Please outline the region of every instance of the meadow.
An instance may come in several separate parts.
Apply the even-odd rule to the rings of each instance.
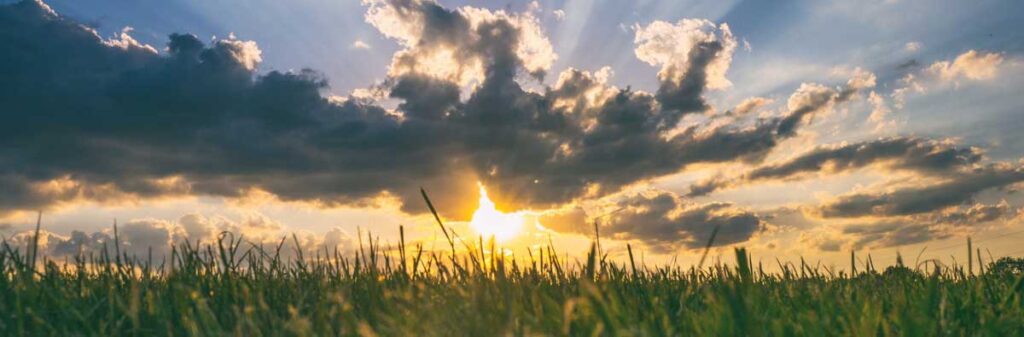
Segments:
[[[101,254],[81,255],[63,262],[38,256],[31,245],[22,249],[4,244],[0,253],[0,336],[1024,336],[1024,281],[1019,260],[1008,259],[970,269],[931,261],[912,265],[899,264],[878,270],[869,262],[850,272],[779,262],[779,272],[767,272],[743,248],[735,248],[736,263],[689,266],[643,266],[631,258],[622,262],[611,261],[596,240],[585,258],[570,259],[549,246],[514,259],[498,252],[493,243],[461,241],[441,225],[451,250],[427,251],[420,245],[406,246],[404,239],[390,247],[370,238],[352,256],[333,251],[295,252],[286,258],[281,245],[267,249],[227,234],[210,243],[184,243],[174,248],[169,258],[156,262],[122,253],[116,243]]]

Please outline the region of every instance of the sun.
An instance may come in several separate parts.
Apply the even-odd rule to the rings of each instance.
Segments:
[[[470,222],[470,225],[477,233],[485,238],[489,238],[493,237],[497,242],[506,242],[515,238],[522,232],[524,221],[524,215],[518,212],[505,214],[497,210],[494,202],[489,199],[486,189],[482,184],[478,183],[480,196],[478,208],[474,213]]]

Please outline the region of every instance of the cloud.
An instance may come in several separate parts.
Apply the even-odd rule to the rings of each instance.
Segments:
[[[869,94],[868,100],[872,106],[872,110],[867,120],[875,125],[875,132],[880,132],[886,129],[892,129],[896,128],[896,121],[890,120],[891,109],[886,102],[884,97],[873,91]]]
[[[908,95],[914,93],[918,94],[923,93],[926,91],[925,87],[919,82],[914,74],[908,74],[900,79],[899,83],[902,85],[898,88],[893,90],[891,96],[894,102],[894,106],[898,109],[902,109],[905,105],[906,101]]]
[[[840,94],[843,95],[850,95],[855,94],[861,91],[875,87],[877,78],[874,73],[860,68],[859,67],[854,69],[847,83],[847,89]]]
[[[904,45],[904,49],[908,52],[916,52],[922,49],[923,45],[921,42],[915,41],[910,41],[912,42],[908,42]]]
[[[236,62],[249,72],[255,70],[258,64],[262,62],[262,53],[255,41],[245,41],[237,40],[232,34],[227,40],[221,40],[217,42],[217,48],[211,49],[219,52],[229,54],[231,59]]]
[[[19,47],[0,50],[0,66],[8,78],[0,85],[5,123],[0,128],[0,163],[0,185],[4,185],[4,209],[40,209],[61,201],[130,199],[190,194],[239,196],[254,188],[269,191],[287,200],[321,200],[326,203],[352,202],[384,192],[447,180],[439,172],[458,172],[446,168],[448,162],[428,153],[436,142],[410,139],[420,130],[402,124],[381,108],[353,101],[335,103],[319,95],[327,83],[314,72],[253,74],[260,55],[254,43],[235,40],[216,40],[208,47],[193,35],[171,34],[166,54],[155,54],[146,48],[111,46],[77,23],[43,10],[37,3],[24,2],[0,7],[3,28],[3,43]],[[396,158],[381,153],[405,153]]]
[[[35,241],[38,245],[38,249],[40,256],[54,256],[51,251],[74,253],[78,252],[77,248],[74,244],[80,242],[87,243],[89,239],[84,233],[77,231],[74,232],[71,237],[67,237],[44,230],[40,230],[37,242],[34,231],[26,231],[20,232],[5,238],[1,244],[6,244],[9,248],[26,252],[30,250]]]
[[[451,11],[430,0],[372,0],[363,2],[369,5],[365,20],[387,37],[397,40],[405,49],[395,54],[388,75],[396,78],[409,73],[419,73],[465,85],[475,81],[479,83],[498,72],[505,72],[500,76],[512,76],[519,66],[532,75],[542,77],[557,58],[549,41],[543,33],[537,20],[530,11],[517,14],[467,7]]]
[[[953,83],[954,87],[958,87],[964,79],[975,82],[990,80],[998,76],[1005,57],[998,53],[988,53],[969,50],[950,61],[946,60],[934,62],[929,66],[914,72],[907,73],[899,82],[899,86],[891,92],[895,108],[903,108],[907,99],[910,94],[922,94],[940,85]],[[915,59],[905,64],[908,66],[900,68],[916,68],[918,63]]]
[[[732,114],[739,115],[745,115],[756,111],[762,107],[770,104],[774,102],[773,100],[767,98],[761,97],[752,97],[744,100],[734,107],[731,111]]]
[[[1003,202],[994,205],[977,204],[970,206],[964,206],[945,212],[890,218],[873,221],[835,226],[828,225],[814,228],[801,233],[799,240],[804,245],[823,251],[857,250],[867,248],[885,248],[902,246],[944,239],[976,232],[987,226],[1004,226],[1019,212]]]
[[[703,112],[709,108],[703,97],[704,89],[722,89],[732,86],[726,77],[737,43],[727,24],[716,26],[708,20],[692,19],[684,19],[675,24],[662,21],[655,21],[646,26],[635,25],[635,54],[641,60],[651,65],[662,66],[658,74],[661,83],[655,96],[663,109],[676,112],[680,115]]]
[[[145,263],[150,256],[157,265],[170,256],[173,246],[187,244],[198,249],[222,239],[242,242],[241,253],[251,248],[260,247],[272,255],[284,238],[281,257],[287,259],[297,257],[296,248],[301,248],[308,258],[319,252],[323,256],[324,249],[332,256],[335,250],[348,256],[358,248],[355,238],[343,229],[335,227],[322,234],[288,230],[275,221],[261,214],[249,214],[236,221],[221,215],[208,216],[195,213],[185,215],[174,221],[153,218],[133,219],[118,226],[116,236],[112,227],[91,233],[76,230],[66,236],[42,230],[40,234],[39,249],[41,255],[55,260],[80,254],[108,254],[113,258],[118,251]],[[12,249],[28,249],[33,239],[34,231],[27,230],[5,238]],[[298,240],[299,246],[294,245],[293,233]]]
[[[276,221],[264,215],[257,213],[244,214],[239,221],[233,220],[221,215],[207,216],[197,213],[191,213],[180,217],[176,222],[177,227],[180,227],[179,236],[186,237],[191,241],[211,242],[216,240],[222,232],[227,232],[244,235],[249,238],[258,241],[271,240],[280,235],[285,227]]]
[[[48,206],[59,206],[63,204],[86,200],[109,203],[116,203],[141,197],[148,198],[156,198],[172,195],[184,195],[191,190],[189,185],[177,177],[126,179],[118,182],[88,182],[74,179],[70,174],[59,174],[48,176],[43,180],[35,180],[23,172],[0,172],[0,188],[6,192],[0,195],[0,216],[7,211],[37,209]]]
[[[716,177],[698,182],[691,186],[690,196],[702,196],[723,188],[732,187],[764,181],[800,179],[810,174],[833,174],[850,171],[872,165],[882,165],[886,167],[930,174],[949,175],[971,167],[982,159],[981,149],[958,147],[948,141],[939,141],[908,137],[895,137],[857,143],[826,146],[822,146],[782,162],[761,166],[740,175],[732,177]]]
[[[554,230],[558,232],[563,232],[587,234],[592,234],[594,229],[587,217],[587,212],[581,207],[576,206],[566,209],[555,210],[546,212],[538,218],[539,223],[546,228]]]
[[[1012,207],[1004,200],[999,203],[990,205],[978,203],[965,209],[959,209],[935,215],[933,218],[936,223],[964,226],[973,226],[979,224],[1011,218],[1019,214],[1019,210]]]
[[[862,249],[866,247],[879,248],[893,247],[949,238],[951,234],[928,224],[908,224],[897,222],[884,222],[878,223],[845,226],[841,233],[854,240],[848,246],[853,249]]]
[[[76,230],[72,232],[70,236],[66,237],[49,233],[46,245],[40,245],[40,253],[53,258],[73,256],[79,254],[101,254],[105,251],[110,256],[115,256],[119,248],[115,247],[114,241],[111,235],[100,232],[95,232],[91,234]],[[22,243],[16,243],[12,246],[19,247],[28,247],[30,241],[23,240]],[[25,231],[21,234],[26,239],[30,240],[32,232]],[[156,251],[160,252],[165,250],[158,247]],[[148,256],[148,251],[142,256]]]
[[[357,39],[352,43],[351,48],[364,50],[371,49],[371,46],[367,43],[361,40]]]
[[[194,213],[182,216],[178,221],[186,237],[191,240],[196,240],[206,242],[210,242],[219,234],[218,227],[226,227],[223,223],[218,223],[218,219],[211,219],[201,214]]]
[[[320,245],[323,249],[326,249],[330,252],[337,250],[341,252],[353,252],[357,247],[356,239],[351,236],[351,234],[340,228],[336,227],[329,230],[323,235],[323,239]]]
[[[482,139],[465,142],[475,147],[478,172],[489,172],[481,178],[489,188],[497,186],[498,195],[513,200],[526,198],[533,205],[551,205],[585,196],[598,196],[616,192],[623,186],[638,181],[677,172],[690,164],[724,162],[738,160],[757,162],[781,140],[793,136],[801,120],[793,115],[807,116],[823,110],[828,105],[848,99],[860,87],[848,87],[822,102],[812,102],[800,105],[783,116],[757,120],[747,125],[736,123],[690,126],[679,130],[675,129],[681,115],[679,110],[667,110],[654,95],[642,92],[608,87],[599,76],[570,68],[559,76],[558,84],[541,96],[496,86],[492,89],[487,82],[462,107],[460,116],[469,116],[478,121],[503,121],[499,124],[486,125],[488,130]],[[495,136],[515,141],[516,156],[509,156],[503,151],[510,147],[489,148]],[[509,122],[517,119],[500,117],[517,114],[537,117],[534,122],[519,125]],[[543,106],[543,102],[553,102],[554,109]],[[517,102],[512,106],[496,102]],[[558,106],[568,109],[558,114]],[[531,133],[534,128],[543,135]]]
[[[846,86],[841,88],[831,88],[817,83],[804,83],[788,98],[787,105],[790,112],[779,123],[777,132],[782,135],[793,135],[798,124],[809,116],[826,112],[831,109],[834,105],[848,101],[862,91],[874,87],[877,79],[873,73],[857,68],[847,82]]]
[[[948,211],[891,219],[887,219],[872,223],[855,224],[843,226],[839,235],[831,237],[837,241],[842,242],[843,249],[860,249],[866,247],[882,248],[893,247],[944,239],[960,235],[965,235],[978,231],[986,226],[1004,226],[1018,214],[1019,210],[1011,207],[1006,201],[995,204],[984,204],[964,205]],[[819,240],[819,248],[827,250],[828,240]]]
[[[815,209],[805,209],[806,214],[829,218],[852,218],[862,222],[834,224],[814,227],[801,234],[799,241],[808,246],[824,251],[834,251],[852,249],[895,247],[951,238],[955,236],[969,234],[982,228],[1008,224],[1019,215],[1020,211],[1005,201],[989,205],[972,202],[976,195],[991,188],[1000,188],[1024,180],[1022,171],[1007,164],[991,164],[986,166],[934,165],[940,163],[955,163],[963,160],[950,161],[948,154],[944,160],[932,160],[918,161],[921,165],[912,165],[925,172],[938,169],[940,181],[911,186],[901,186],[874,193],[858,193],[842,196]],[[945,171],[947,167],[956,169]]]
[[[634,25],[636,46],[635,53],[640,60],[652,65],[662,66],[659,76],[663,81],[678,80],[692,71],[706,72],[705,79],[707,87],[714,89],[728,88],[731,84],[726,77],[737,42],[727,24],[717,26],[711,21],[700,19],[683,19],[674,24],[663,21],[655,21],[646,26]]]
[[[527,11],[530,12],[535,12],[539,11],[543,8],[542,7],[539,1],[534,0],[530,2],[527,6]]]
[[[800,244],[808,248],[824,252],[834,252],[856,250],[889,248],[949,238],[955,235],[943,229],[927,224],[895,222],[884,222],[855,224],[835,227],[829,226],[824,226],[800,233],[798,240]]]
[[[533,16],[464,7],[453,11],[427,1],[370,1],[366,19],[385,35],[403,44],[379,90],[399,102],[397,109],[385,109],[368,98],[323,97],[328,82],[313,70],[256,73],[262,55],[256,43],[231,37],[206,44],[191,34],[173,34],[161,54],[132,42],[112,45],[75,21],[57,15],[32,1],[0,7],[0,32],[0,44],[16,47],[0,49],[0,71],[7,77],[0,85],[1,116],[9,123],[0,124],[0,184],[4,191],[0,211],[40,209],[83,200],[110,202],[190,195],[207,195],[235,198],[266,191],[285,201],[310,201],[322,206],[357,205],[382,196],[397,197],[406,213],[425,211],[417,187],[424,186],[445,215],[462,218],[470,213],[477,179],[493,191],[498,203],[509,207],[542,209],[618,192],[623,186],[680,171],[690,164],[760,160],[782,140],[794,135],[802,119],[843,101],[874,82],[870,73],[859,73],[841,89],[805,84],[790,101],[793,109],[776,118],[738,118],[733,122],[679,127],[680,116],[706,108],[701,94],[713,82],[723,82],[734,42],[726,25],[713,26],[702,20],[663,28],[694,40],[690,48],[654,58],[664,63],[660,88],[656,94],[608,85],[609,68],[592,73],[571,68],[562,73],[556,86],[526,91],[517,80],[517,74],[543,75],[556,57]],[[660,24],[644,27],[645,45],[662,38]],[[470,91],[463,91],[466,78],[478,82]],[[431,66],[442,59],[446,68]]]
[[[617,211],[609,216],[602,226],[602,232],[614,238],[641,240],[653,249],[664,252],[683,248],[692,249],[702,247],[707,244],[715,227],[720,227],[713,244],[719,246],[743,242],[748,240],[764,226],[762,220],[752,213],[738,209],[727,203],[717,203],[699,204],[688,202],[670,193],[663,192],[652,195],[639,195],[619,201],[616,205]]]
[[[940,61],[932,64],[927,70],[929,73],[937,76],[944,81],[955,81],[960,79],[983,80],[994,78],[998,72],[998,67],[1003,61],[1003,56],[997,53],[980,53],[974,50],[970,50],[962,54],[952,61]]]
[[[925,212],[889,213],[877,213],[865,216],[859,216],[851,222],[843,221],[836,223],[819,223],[822,219],[808,216],[821,214],[815,211],[807,212],[790,212],[786,214],[797,216],[786,221],[809,222],[813,224],[794,227],[801,230],[798,242],[810,248],[829,252],[854,249],[895,247],[968,235],[995,228],[1010,226],[1018,222],[1021,211],[1004,200],[995,204],[965,203],[933,209]]]
[[[131,256],[148,256],[151,248],[155,256],[163,256],[170,253],[170,248],[174,242],[173,238],[182,236],[184,233],[180,233],[180,228],[169,222],[157,219],[137,219],[121,225],[118,232],[118,238],[120,241],[122,251],[127,253]]]
[[[151,46],[143,44],[134,39],[130,34],[134,29],[131,27],[126,27],[114,38],[105,40],[103,43],[109,46],[120,48],[125,50],[138,49],[146,50],[152,53],[157,53],[157,50]],[[258,50],[257,51],[257,58],[259,57]]]
[[[109,257],[114,258],[118,249],[114,244],[113,236],[100,232],[90,234],[80,231],[73,231],[70,236],[66,236],[50,232],[44,229],[39,231],[38,244],[38,250],[40,258],[45,257],[58,259],[79,254],[102,254],[105,248]],[[32,247],[35,236],[35,230],[26,230],[4,238],[4,242],[12,249],[26,252]],[[148,250],[143,253],[142,258],[147,257]],[[163,250],[158,248],[158,252]]]
[[[844,195],[819,207],[817,211],[824,217],[897,216],[919,214],[938,210],[967,203],[977,194],[988,189],[1001,188],[1024,180],[1024,172],[1021,168],[1003,164],[993,164],[946,177],[943,181],[924,186],[908,187],[884,192],[861,192]]]
[[[560,21],[565,19],[566,15],[566,13],[565,11],[561,9],[556,9],[558,10],[554,10],[552,13],[556,19]]]
[[[801,244],[809,248],[825,252],[836,252],[847,248],[849,241],[840,232],[830,228],[819,227],[812,230],[801,232],[797,240]]]

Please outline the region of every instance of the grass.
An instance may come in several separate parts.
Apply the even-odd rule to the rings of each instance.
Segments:
[[[63,264],[37,257],[33,246],[21,251],[5,244],[0,252],[0,336],[610,336],[1024,336],[1024,280],[1019,273],[997,268],[974,276],[960,267],[932,263],[919,270],[897,265],[878,272],[870,264],[853,274],[806,266],[781,265],[781,273],[767,273],[741,248],[735,250],[737,264],[682,267],[646,267],[629,260],[621,264],[608,260],[596,241],[584,260],[567,260],[550,247],[532,251],[528,258],[512,259],[495,252],[494,244],[462,245],[456,234],[445,229],[452,251],[426,251],[421,246],[407,247],[403,239],[396,247],[386,247],[373,240],[349,257],[335,251],[295,252],[296,259],[283,259],[282,245],[268,250],[227,234],[209,244],[182,243],[158,264],[122,253],[117,245],[94,255],[81,255]]]

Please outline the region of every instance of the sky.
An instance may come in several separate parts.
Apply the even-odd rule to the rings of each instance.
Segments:
[[[420,193],[423,187],[444,220],[467,240],[495,234],[512,254],[551,243],[571,256],[585,250],[597,229],[613,257],[622,257],[627,244],[640,248],[649,263],[692,263],[712,236],[715,255],[731,256],[731,247],[744,246],[766,261],[807,259],[844,269],[851,251],[872,255],[877,263],[892,263],[897,255],[964,261],[968,235],[991,257],[1024,254],[1015,243],[1024,237],[1024,197],[1015,192],[1024,186],[1024,100],[1019,94],[1024,84],[1024,4],[1011,1],[505,1],[349,0],[153,1],[0,1],[0,115],[0,234],[15,244],[23,243],[41,211],[47,251],[53,256],[94,249],[111,240],[113,223],[118,221],[120,238],[137,253],[186,241],[212,241],[224,232],[269,244],[295,232],[295,245],[351,251],[368,233],[394,243],[402,225],[410,241],[430,247],[445,245]]]

